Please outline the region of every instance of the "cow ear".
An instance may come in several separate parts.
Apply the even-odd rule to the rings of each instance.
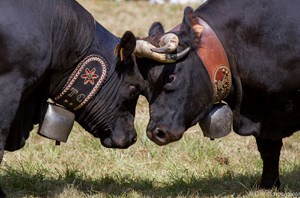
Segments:
[[[134,51],[136,46],[136,38],[132,32],[130,31],[126,31],[123,35],[120,42],[117,46],[115,50],[115,54],[117,55],[119,61],[125,61],[129,59]]]
[[[193,9],[189,6],[188,6],[184,9],[184,13],[183,20],[181,28],[184,28],[184,26],[190,27],[192,26],[191,22],[192,22],[191,20],[193,16]]]
[[[148,32],[148,36],[153,36],[163,34],[165,33],[164,29],[161,23],[159,22],[154,22],[151,26]]]
[[[198,46],[199,46],[200,42],[201,35],[203,28],[203,26],[202,26],[198,23],[197,16],[194,15],[193,10],[191,7],[186,7],[184,11],[184,15],[182,24],[180,28],[180,31],[187,35],[187,38],[189,38],[189,42],[191,42],[191,45]]]

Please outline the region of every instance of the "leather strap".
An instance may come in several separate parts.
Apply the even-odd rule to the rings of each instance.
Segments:
[[[209,25],[201,18],[197,17],[197,23],[193,25],[200,25],[204,28],[201,33],[201,42],[200,46],[196,49],[197,54],[203,63],[209,75],[213,88],[213,92],[214,102],[219,102],[224,99],[228,96],[232,85],[232,80],[229,63],[226,53],[220,41],[215,33]],[[180,31],[181,24],[179,24],[169,32],[176,32]],[[193,26],[192,29],[196,29]]]
[[[54,101],[59,104],[67,108],[68,110],[75,111],[83,107],[97,92],[103,84],[107,76],[108,70],[106,61],[99,55],[93,54],[88,56],[80,62],[69,78],[66,84],[60,94],[54,97]]]
[[[201,35],[201,46],[197,49],[197,53],[207,70],[209,74],[213,88],[214,96],[214,102],[218,102],[226,98],[230,91],[232,84],[232,80],[229,63],[226,53],[220,41],[215,33],[209,25],[202,19],[198,17],[198,22],[203,28]]]

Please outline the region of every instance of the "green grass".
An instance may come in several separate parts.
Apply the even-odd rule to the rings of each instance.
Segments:
[[[147,139],[145,132],[148,116],[145,99],[141,98],[137,111],[136,127],[138,131],[138,142],[126,150],[107,149],[103,147],[98,140],[94,138],[77,125],[74,128],[67,143],[57,147],[53,141],[44,138],[33,132],[25,147],[19,151],[5,154],[5,159],[0,171],[1,179],[0,183],[11,197],[146,197],[297,197],[300,187],[299,155],[300,147],[298,143],[300,139],[300,134],[296,133],[293,137],[285,139],[281,160],[281,166],[282,192],[257,190],[257,186],[260,178],[262,164],[253,137],[241,137],[233,133],[222,139],[211,141],[203,136],[198,126],[191,128],[184,136],[182,140],[163,147],[159,147]]]
[[[149,118],[148,113],[147,103],[142,96],[138,104],[136,121],[135,121],[138,137],[137,143],[125,150],[105,149],[98,140],[94,138],[77,125],[73,129],[68,141],[60,146],[55,146],[53,141],[44,138],[36,134],[36,130],[33,131],[24,148],[16,152],[6,153],[0,171],[0,184],[11,197],[55,197],[59,198],[82,197],[198,197],[294,197],[300,196],[300,133],[296,133],[290,138],[285,139],[281,155],[280,168],[282,186],[281,192],[257,190],[257,186],[259,182],[262,166],[258,151],[253,137],[241,137],[233,133],[224,138],[213,141],[203,137],[201,130],[198,126],[191,128],[180,141],[160,148],[146,137],[145,130]],[[166,30],[170,29],[181,21],[184,6],[156,5],[150,5],[145,2],[121,2],[82,0],[83,5],[92,12],[96,19],[100,21],[104,26],[115,34],[121,36],[125,30],[132,30],[139,36],[145,36],[152,22],[160,19],[166,25]]]

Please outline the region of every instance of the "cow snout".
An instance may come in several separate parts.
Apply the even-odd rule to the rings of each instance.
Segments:
[[[137,139],[137,137],[136,133],[129,136],[123,137],[115,137],[117,138],[112,137],[112,147],[110,148],[114,148],[125,149],[129,147],[135,143]]]
[[[148,130],[147,133],[147,137],[151,140],[157,144],[162,146],[167,144],[178,140],[181,139],[184,132],[184,130],[171,130],[173,131],[168,130],[163,127],[157,127],[153,130]]]
[[[129,147],[134,144],[137,140],[137,135],[135,131],[134,131],[129,134],[125,135],[117,135],[119,134],[110,133],[110,136],[108,136],[100,138],[101,142],[102,145],[108,148],[112,148],[125,149]]]

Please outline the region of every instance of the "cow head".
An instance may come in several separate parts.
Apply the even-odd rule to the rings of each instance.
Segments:
[[[117,58],[115,72],[108,78],[100,91],[87,106],[83,109],[78,118],[79,123],[96,137],[100,138],[102,145],[112,148],[126,148],[135,143],[137,135],[134,126],[135,107],[141,90],[143,89],[143,80],[138,69],[134,56],[132,56],[136,43],[136,37],[130,32],[126,32],[123,36],[118,46],[115,51]]]
[[[84,59],[77,67],[82,69],[76,69],[69,79],[73,76],[79,76],[80,81],[80,86],[84,86],[83,90],[79,91],[70,89],[65,95],[56,97],[56,102],[61,105],[65,106],[70,104],[70,97],[76,98],[72,103],[72,109],[76,102],[80,101],[81,103],[72,110],[75,114],[75,119],[81,126],[95,137],[99,138],[105,147],[114,148],[126,148],[133,144],[136,140],[137,135],[134,126],[134,122],[135,108],[138,98],[140,92],[143,88],[143,80],[136,63],[135,58],[132,54],[136,45],[136,37],[130,32],[126,32],[121,39],[117,47],[111,45],[106,48],[106,60],[95,54]],[[98,82],[101,87],[97,92],[93,91],[94,87],[91,87],[91,91],[87,94],[85,93],[87,86],[98,85]],[[92,92],[93,96],[81,107],[84,101]],[[101,79],[104,73],[107,72],[106,78],[102,84]],[[101,69],[100,64],[102,67],[102,74],[99,72]],[[104,66],[108,65],[107,70]],[[82,74],[78,72],[87,72]],[[65,86],[67,90],[69,86]],[[115,47],[115,52],[112,51]],[[72,83],[72,80],[67,81]],[[65,93],[60,91],[61,94]]]
[[[201,45],[201,36],[203,27],[197,24],[195,15],[193,17],[193,10],[189,7],[185,9],[183,23],[169,33],[165,34],[163,28],[160,23],[154,23],[150,29],[148,37],[144,38],[142,42],[147,42],[153,44],[149,54],[144,56],[141,52],[136,55],[144,58],[138,60],[141,70],[149,84],[147,89],[145,95],[150,105],[150,120],[147,129],[147,136],[153,141],[159,145],[163,145],[180,139],[186,130],[197,123],[203,121],[203,126],[209,132],[211,130],[220,131],[221,125],[230,121],[230,109],[225,109],[226,119],[219,119],[224,116],[223,108],[219,106],[214,109],[214,97],[213,86],[207,71],[202,62],[197,54],[197,50]],[[215,119],[221,122],[219,126],[211,127],[210,123],[216,123]],[[177,51],[177,54],[169,54],[173,51]],[[213,134],[212,136],[219,136],[219,134]],[[210,113],[214,111],[218,113]],[[207,136],[211,135],[207,133]]]

